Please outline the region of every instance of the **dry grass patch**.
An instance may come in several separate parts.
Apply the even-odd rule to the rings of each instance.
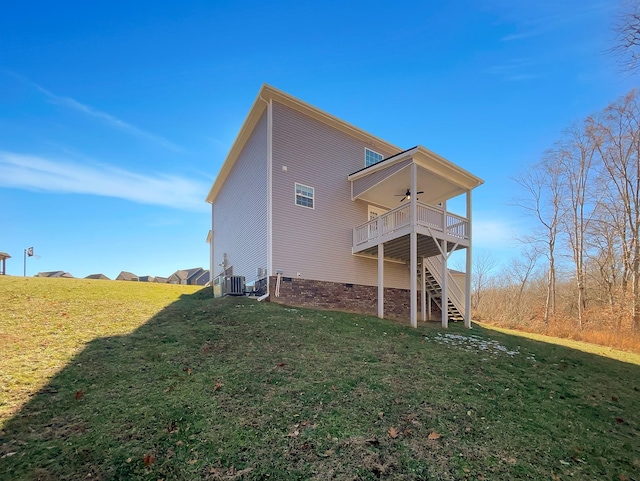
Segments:
[[[602,337],[595,336],[595,341],[602,341],[600,342],[585,342],[582,338],[591,338],[588,336],[583,336],[579,339],[575,339],[570,336],[570,333],[564,332],[562,337],[556,337],[539,333],[501,327],[488,323],[476,323],[484,328],[530,339],[567,347],[585,352],[599,355],[625,362],[640,365],[640,354],[636,352],[631,352],[610,347],[608,342],[604,342]]]

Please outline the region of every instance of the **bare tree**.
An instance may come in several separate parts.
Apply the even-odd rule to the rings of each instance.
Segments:
[[[562,199],[566,206],[562,224],[564,226],[574,263],[577,294],[577,314],[578,326],[581,327],[583,322],[583,313],[587,303],[585,261],[587,244],[585,238],[600,196],[595,190],[592,182],[593,172],[592,166],[597,149],[594,145],[593,138],[589,133],[593,126],[593,122],[590,117],[581,125],[576,125],[566,130],[564,138],[557,146],[557,158],[560,166],[563,171],[563,191]]]
[[[563,215],[562,206],[562,184],[563,173],[559,166],[554,152],[548,151],[541,161],[532,165],[513,180],[524,190],[524,197],[514,200],[514,204],[521,207],[539,222],[541,232],[519,239],[524,243],[542,245],[540,250],[548,259],[547,284],[544,317],[544,322],[548,324],[550,315],[556,315],[556,247],[558,236],[558,228]]]
[[[484,291],[490,283],[491,277],[491,273],[496,267],[498,263],[492,255],[487,252],[483,252],[483,253],[475,255],[473,259],[472,280],[472,308],[477,309],[480,305]]]
[[[612,316],[616,316],[618,329],[630,313],[633,330],[640,330],[640,91],[631,91],[628,95],[614,102],[602,111],[567,130],[559,142],[539,161],[531,165],[514,180],[521,187],[520,198],[513,202],[534,218],[538,224],[532,233],[520,239],[526,244],[537,247],[548,260],[544,322],[548,323],[551,315],[556,315],[556,307],[562,305],[570,312],[577,312],[578,327],[582,325],[586,312],[588,293],[594,306],[608,306]],[[520,303],[526,293],[540,292],[541,282],[527,288],[528,263],[526,258],[512,262],[510,274],[499,280],[486,295],[501,302]],[[563,283],[559,269],[563,258],[572,258],[573,275]],[[504,312],[526,312],[511,307]]]
[[[533,274],[540,255],[537,245],[528,245],[521,251],[520,256],[512,259],[508,267],[509,269],[509,276],[511,280],[518,288],[515,298],[516,303],[521,304],[530,278]]]
[[[588,250],[589,254],[586,271],[597,288],[596,292],[601,293],[600,301],[607,304],[611,313],[613,313],[622,276],[620,247],[620,243],[616,228],[607,216],[599,212],[597,217],[590,227],[590,231],[587,237],[587,241],[590,247]],[[624,296],[620,296],[620,306],[624,308]],[[598,209],[606,214],[609,209]],[[618,327],[622,323],[618,317]],[[603,201],[602,206],[609,207]]]
[[[640,1],[636,0],[628,0],[623,3],[616,23],[614,27],[615,41],[612,51],[619,59],[623,71],[630,73],[637,72],[640,66]]]
[[[638,103],[638,91],[632,91],[625,97],[605,109],[595,132],[598,151],[602,159],[604,170],[608,175],[609,197],[612,203],[620,209],[620,215],[613,218],[618,220],[617,230],[620,237],[624,269],[630,273],[632,284],[632,323],[634,330],[640,330],[640,107]]]

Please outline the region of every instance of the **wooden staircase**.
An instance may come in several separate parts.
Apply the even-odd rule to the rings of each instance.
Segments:
[[[426,289],[433,301],[443,313],[442,302],[442,290],[441,283],[442,261],[440,256],[425,258],[425,273]],[[447,272],[448,277],[447,281],[448,293],[448,303],[447,307],[448,317],[449,321],[463,321],[465,308],[464,303],[464,296],[450,273],[451,272]],[[419,269],[418,277],[419,281],[419,285],[421,285],[421,269]]]

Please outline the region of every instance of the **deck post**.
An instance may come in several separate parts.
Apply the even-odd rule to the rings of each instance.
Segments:
[[[432,319],[432,306],[431,308],[432,302],[431,293],[428,293],[428,299],[427,297],[428,307],[428,320],[431,321]]]
[[[426,314],[426,270],[425,259],[426,258],[422,257],[421,270],[421,316],[423,322],[427,321]]]
[[[472,276],[472,198],[471,189],[468,189],[466,197],[466,216],[468,220],[467,227],[468,225],[468,243],[466,255],[466,265],[465,288],[465,307],[464,324],[466,328],[471,328],[471,294],[472,286],[471,282]]]
[[[417,327],[417,242],[416,224],[417,220],[417,166],[415,160],[411,165],[410,213],[411,230],[410,237],[410,293],[411,297],[410,302],[410,312],[411,326],[415,328]]]
[[[417,328],[417,268],[418,270],[417,261],[417,234],[414,229],[410,234],[410,253],[411,257],[410,262],[410,293],[411,297],[410,302],[410,309],[411,327]]]
[[[384,247],[382,242],[378,244],[378,318],[384,318]]]
[[[447,246],[447,242],[444,238],[442,241],[443,262],[442,263],[442,281],[441,286],[442,292],[441,299],[442,321],[442,328],[448,328],[448,270],[447,263],[448,257]]]

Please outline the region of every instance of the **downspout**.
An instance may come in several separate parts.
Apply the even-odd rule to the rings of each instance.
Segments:
[[[276,284],[275,291],[275,298],[280,297],[280,287],[282,274],[279,272],[278,271]]]
[[[212,223],[211,236],[209,246],[209,253],[210,257],[209,268],[210,275],[209,276],[209,281],[213,289],[214,263],[214,256],[213,223],[213,203],[212,205],[212,218],[211,225]]]

